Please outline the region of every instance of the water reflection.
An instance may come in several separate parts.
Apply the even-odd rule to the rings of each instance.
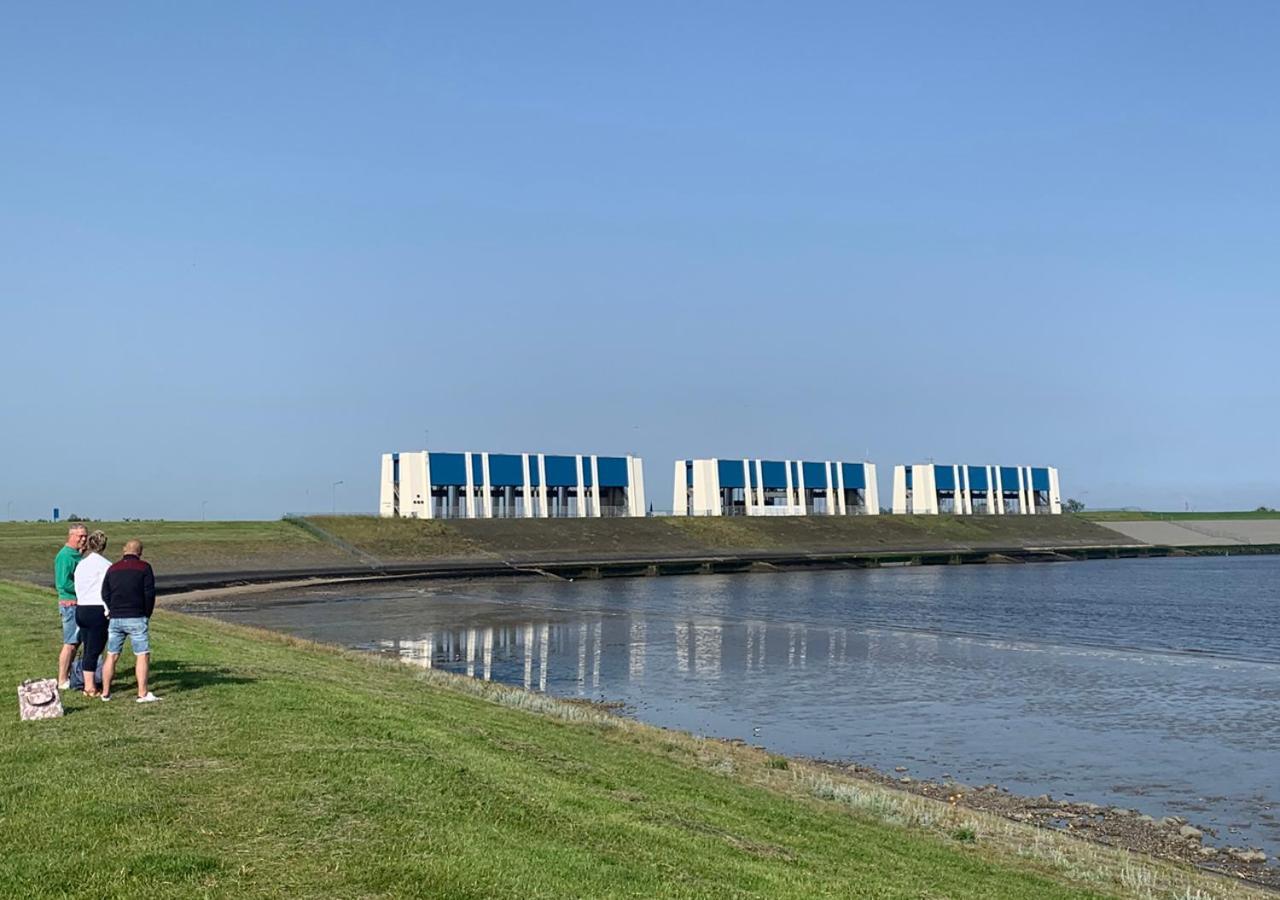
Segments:
[[[722,623],[650,621],[639,615],[627,616],[599,616],[572,624],[542,620],[510,625],[426,630],[420,636],[382,639],[367,645],[417,667],[450,671],[489,681],[496,678],[546,692],[549,684],[572,684],[579,695],[600,691],[603,683],[643,683],[649,665],[668,666],[667,672],[698,681],[714,682],[724,677],[746,677],[783,669],[803,673],[813,663],[821,663],[829,673],[852,669],[849,628],[812,628],[803,624],[773,624],[765,622]],[[938,655],[938,636],[902,634],[871,628],[855,635],[853,644],[859,667]],[[953,638],[951,651],[974,642],[967,638]],[[659,645],[651,649],[651,636]]]

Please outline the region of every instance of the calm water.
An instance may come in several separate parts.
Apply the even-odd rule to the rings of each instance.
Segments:
[[[971,784],[995,782],[1016,791],[1134,807],[1154,815],[1180,814],[1220,830],[1219,843],[1252,844],[1280,854],[1280,556],[966,567],[935,567],[765,575],[452,585],[404,583],[316,588],[218,607],[219,617],[395,655],[414,663],[559,694],[624,701],[639,719],[709,735],[742,738],[784,753],[854,760],[888,769],[904,764],[915,778],[950,776]]]

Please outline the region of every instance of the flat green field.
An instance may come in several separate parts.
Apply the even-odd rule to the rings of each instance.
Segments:
[[[1016,898],[1224,896],[1224,883],[1061,836],[959,810],[869,786],[817,777],[801,763],[772,760],[759,751],[667,732],[532,694],[163,611],[153,618],[153,689],[165,699],[147,707],[133,703],[130,655],[110,705],[71,695],[62,719],[21,724],[13,707],[0,720],[0,896],[167,897],[719,897]],[[52,671],[56,613],[46,590],[0,582],[0,684]]]
[[[127,538],[140,538],[144,543],[144,555],[159,572],[170,573],[289,568],[326,565],[350,565],[351,557],[293,525],[282,521],[228,522],[186,522],[144,521],[140,522],[90,522],[86,527],[103,529],[110,541],[107,554],[114,559]],[[66,523],[0,523],[0,576],[51,584],[53,558],[67,535]]]

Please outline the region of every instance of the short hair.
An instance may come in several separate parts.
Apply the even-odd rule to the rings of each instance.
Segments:
[[[143,550],[143,545],[141,541],[137,539],[130,539],[124,544],[123,551],[124,555],[140,555]]]
[[[101,553],[105,550],[108,544],[108,539],[105,533],[100,530],[95,530],[88,535],[86,543],[86,548],[91,552]]]
[[[88,528],[84,523],[76,522],[69,525],[68,530],[69,535],[72,533],[79,531],[88,533]]]

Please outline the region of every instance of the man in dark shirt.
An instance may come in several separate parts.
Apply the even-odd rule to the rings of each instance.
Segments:
[[[155,599],[155,581],[151,566],[142,560],[142,543],[136,539],[126,542],[123,549],[123,558],[108,569],[104,577],[101,592],[103,602],[108,611],[109,622],[106,663],[103,670],[101,699],[109,702],[111,685],[117,660],[128,636],[136,657],[135,671],[137,676],[138,696],[136,703],[150,703],[161,699],[148,691],[149,655],[149,619],[154,609]]]

